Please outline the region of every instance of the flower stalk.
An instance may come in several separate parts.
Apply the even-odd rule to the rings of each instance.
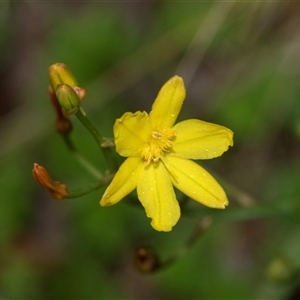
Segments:
[[[106,160],[108,166],[110,170],[115,171],[117,168],[113,154],[111,146],[113,144],[108,144],[108,139],[103,137],[102,136],[97,129],[90,121],[87,117],[86,114],[82,108],[81,106],[80,108],[75,114],[78,119],[85,127],[90,133],[96,142],[98,146],[101,150]]]
[[[111,180],[113,175],[111,174],[106,174],[104,175],[103,175],[101,180],[99,180],[96,182],[90,183],[85,186],[78,189],[73,190],[69,192],[69,194],[68,198],[77,198],[88,194],[100,188],[108,185]]]

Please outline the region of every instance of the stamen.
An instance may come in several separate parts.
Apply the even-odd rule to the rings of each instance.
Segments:
[[[156,139],[161,139],[162,135],[160,132],[154,131],[152,133],[152,137]]]
[[[148,165],[151,161],[156,162],[158,162],[161,157],[167,152],[169,152],[173,144],[171,140],[172,139],[174,138],[176,134],[175,130],[171,129],[164,129],[160,130],[153,130],[150,135],[148,141],[142,149],[141,148],[140,155],[143,160],[144,160],[146,165]]]

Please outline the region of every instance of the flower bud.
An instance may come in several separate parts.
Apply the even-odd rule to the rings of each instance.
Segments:
[[[72,129],[72,124],[68,117],[67,117],[63,114],[62,109],[52,88],[49,85],[48,90],[48,94],[53,107],[56,113],[57,118],[56,121],[55,126],[56,130],[59,134],[67,136],[71,133]]]
[[[49,67],[48,72],[50,83],[54,91],[56,91],[58,85],[61,84],[67,84],[72,87],[74,87],[78,85],[76,78],[74,76],[69,68],[65,64],[61,63],[55,63]]]
[[[62,118],[58,118],[55,123],[55,128],[58,133],[64,136],[68,136],[71,132],[73,128],[72,125],[71,121],[66,117],[60,117]]]
[[[57,87],[56,92],[56,96],[62,109],[65,114],[70,115],[76,113],[80,105],[80,100],[77,94],[74,89],[70,86],[66,84],[59,84]]]
[[[156,271],[161,265],[157,255],[151,248],[147,247],[139,247],[135,252],[135,265],[138,270],[144,273],[150,273]]]
[[[34,163],[33,170],[32,169],[33,176],[37,182],[50,192],[53,198],[57,199],[58,200],[62,200],[68,197],[69,195],[68,189],[66,185],[61,183],[57,181],[53,181],[53,180],[49,175],[45,168],[41,166],[36,163]]]

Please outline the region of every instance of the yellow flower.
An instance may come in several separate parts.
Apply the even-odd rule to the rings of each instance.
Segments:
[[[174,186],[189,197],[209,207],[216,208],[225,208],[228,202],[225,192],[213,177],[205,169],[189,159],[210,159],[222,155],[233,143],[233,132],[225,127],[195,119],[191,119],[174,124],[181,109],[186,94],[183,79],[175,75],[162,87],[153,105],[150,113],[138,111],[134,114],[128,112],[115,122],[114,131],[116,150],[120,155],[127,158],[120,167],[104,194],[100,202],[101,206],[109,206],[117,203],[136,188],[138,197],[145,210],[148,217],[152,219],[151,226],[158,231],[170,231],[180,217],[180,208],[173,187]]]

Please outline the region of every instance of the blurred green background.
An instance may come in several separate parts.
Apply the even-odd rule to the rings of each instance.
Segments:
[[[0,167],[0,299],[299,299],[300,233],[300,156],[300,3],[269,2],[135,1],[94,1],[58,2],[7,1],[0,3]],[[170,234],[153,231],[140,205],[131,205],[127,198],[114,207],[102,208],[98,203],[103,193],[103,188],[81,198],[60,202],[52,199],[32,178],[31,171],[34,161],[44,166],[55,179],[77,189],[93,179],[69,154],[61,138],[54,130],[55,115],[47,96],[47,68],[56,61],[67,64],[88,93],[83,105],[89,116],[103,135],[111,137],[114,121],[126,111],[149,110],[160,87],[175,73],[183,77],[187,87],[187,98],[179,119],[196,118],[223,125],[233,130],[235,145],[221,157],[201,164],[213,173],[226,189],[231,204],[225,211],[213,211],[191,201],[177,225]],[[212,223],[186,253],[164,268],[152,274],[141,274],[134,266],[135,248],[149,244],[164,261],[186,246],[198,223],[211,216]],[[100,169],[105,170],[103,158],[92,138],[73,116],[74,129],[72,136],[81,153]]]

